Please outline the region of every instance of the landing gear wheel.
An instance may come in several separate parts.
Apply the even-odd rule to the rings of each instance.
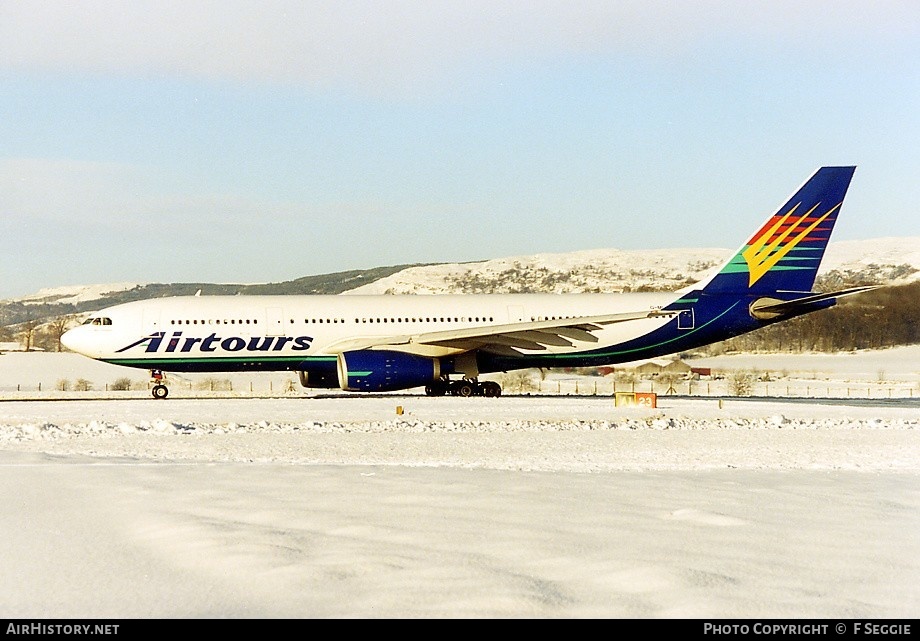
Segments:
[[[168,395],[168,388],[164,385],[158,384],[153,386],[152,390],[152,394],[155,399],[165,399]]]
[[[454,393],[458,396],[465,397],[471,397],[474,393],[474,385],[466,381],[464,381],[457,384],[454,389]]]
[[[497,382],[487,381],[482,384],[482,394],[487,397],[497,397],[501,396],[502,391],[500,386]]]

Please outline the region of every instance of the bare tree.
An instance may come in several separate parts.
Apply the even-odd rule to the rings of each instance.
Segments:
[[[745,370],[734,370],[727,377],[730,393],[736,396],[749,396],[752,394],[755,378],[752,372]]]
[[[47,325],[47,331],[55,346],[55,351],[59,352],[63,352],[63,346],[61,342],[62,335],[68,330],[72,320],[65,316],[58,316],[51,320]]]
[[[19,325],[18,336],[26,352],[31,351],[36,331],[40,322],[35,319],[28,319]]]

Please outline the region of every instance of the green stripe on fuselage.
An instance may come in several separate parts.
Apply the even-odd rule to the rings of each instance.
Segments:
[[[271,357],[254,355],[247,357],[242,356],[236,357],[190,357],[168,358],[129,358],[99,359],[107,363],[135,367],[150,367],[156,369],[169,369],[168,364],[180,364],[184,365],[197,364],[244,363],[252,362],[256,363],[290,363],[313,362],[328,362],[337,360],[336,355],[320,356],[283,356]]]

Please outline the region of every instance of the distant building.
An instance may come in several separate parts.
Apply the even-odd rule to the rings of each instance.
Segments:
[[[676,374],[680,376],[685,376],[690,374],[692,369],[688,364],[679,359],[672,360],[664,359],[653,359],[645,361],[641,361],[634,365],[632,369],[638,374],[643,376],[650,377],[658,376],[663,373]]]
[[[663,367],[667,365],[669,361],[658,359],[656,360],[649,360],[641,362],[634,366],[634,371],[641,375],[652,376],[656,376],[662,372]]]
[[[685,375],[691,372],[692,368],[686,363],[678,359],[677,359],[670,362],[662,368],[662,372],[674,373],[681,375]]]

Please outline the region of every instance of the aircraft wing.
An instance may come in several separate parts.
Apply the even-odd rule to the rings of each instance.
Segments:
[[[520,350],[540,351],[550,346],[574,347],[573,341],[597,342],[598,338],[593,333],[606,325],[635,320],[672,316],[677,312],[661,310],[653,310],[540,321],[534,321],[454,329],[424,333],[350,339],[328,346],[324,351],[336,353],[340,352],[391,346],[420,345],[443,347],[464,351],[476,349],[496,354],[516,356],[522,355]]]

